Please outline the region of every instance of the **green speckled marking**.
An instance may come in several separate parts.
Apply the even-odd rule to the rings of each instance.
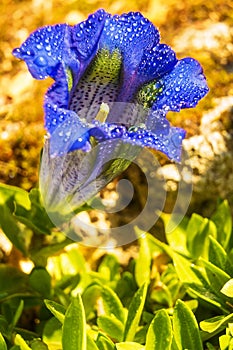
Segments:
[[[92,63],[85,76],[87,82],[101,79],[101,84],[106,84],[110,82],[118,82],[121,65],[122,62],[120,53],[118,50],[114,50],[111,54],[107,49],[101,49],[103,50],[99,51],[96,57]]]
[[[120,86],[120,78],[122,63],[121,53],[117,50],[110,52],[106,49],[102,49],[97,54],[78,83],[75,90],[72,94],[70,102],[70,109],[76,112],[79,116],[89,122],[93,120],[96,116],[102,103],[110,105],[111,103],[116,101]]]
[[[71,69],[67,68],[66,69],[66,74],[68,86],[68,91],[70,92],[73,86],[73,78]]]
[[[139,91],[137,95],[137,100],[139,104],[143,105],[144,108],[151,108],[156,99],[158,94],[162,92],[163,88],[163,86],[162,85],[158,86],[157,82],[155,80],[151,82],[144,85]]]

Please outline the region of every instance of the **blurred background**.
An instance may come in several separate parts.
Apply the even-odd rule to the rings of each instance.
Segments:
[[[43,25],[67,22],[72,25],[84,20],[88,15],[101,7],[113,14],[119,14],[130,11],[140,11],[159,28],[161,35],[161,41],[171,46],[176,52],[179,59],[190,55],[201,62],[211,91],[199,104],[197,108],[183,111],[179,113],[169,113],[168,117],[174,125],[181,126],[187,130],[187,139],[184,146],[188,153],[193,171],[193,190],[192,209],[208,214],[208,209],[219,198],[226,198],[233,204],[233,153],[232,130],[233,90],[233,5],[232,1],[216,0],[185,0],[181,1],[171,0],[134,0],[126,2],[122,1],[74,0],[48,0],[16,1],[2,0],[0,6],[0,34],[1,38],[0,55],[1,64],[0,97],[0,182],[18,186],[28,190],[37,184],[39,156],[43,143],[44,130],[43,125],[43,97],[46,90],[52,82],[49,78],[45,81],[35,81],[28,72],[25,64],[14,58],[11,53],[13,48],[18,47],[32,31]],[[164,173],[165,178],[171,176],[171,164],[165,164]]]

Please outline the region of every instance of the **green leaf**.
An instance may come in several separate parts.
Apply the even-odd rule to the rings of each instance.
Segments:
[[[232,341],[232,337],[229,335],[223,335],[219,337],[219,340],[220,350],[232,350],[233,343]]]
[[[114,255],[108,254],[106,255],[105,255],[98,268],[98,271],[106,280],[111,281],[116,280],[120,278],[120,272],[119,274],[120,268],[120,267],[119,263],[117,259]]]
[[[20,203],[16,203],[14,215],[18,220],[34,231],[40,234],[50,234],[51,230],[54,226],[54,225],[51,221],[45,209],[41,203],[40,193],[38,189],[34,188],[29,194],[30,204],[30,209],[26,210],[24,206],[20,205]]]
[[[32,349],[33,350],[49,350],[48,346],[43,342],[39,339],[35,339],[30,342],[30,346]]]
[[[216,347],[211,344],[212,343],[207,342],[206,345],[208,350],[216,350]]]
[[[229,280],[225,283],[225,284],[220,291],[222,293],[228,297],[233,298],[233,278]]]
[[[124,340],[127,341],[133,341],[138,327],[146,299],[147,291],[147,285],[145,282],[145,284],[141,286],[135,294],[129,306],[128,315],[125,326],[124,333]]]
[[[221,269],[225,269],[225,267],[227,259],[227,255],[221,244],[219,244],[215,238],[211,236],[209,236],[209,242],[208,259],[209,261]]]
[[[1,212],[0,219],[0,226],[5,234],[8,238],[18,250],[20,250],[26,257],[27,255],[27,249],[26,245],[25,240],[22,234],[22,231],[17,222],[13,216],[9,208],[6,203],[4,204],[0,204],[0,214]]]
[[[189,253],[187,249],[187,226],[189,218],[185,217],[181,219],[180,215],[174,215],[163,213],[162,212],[161,216],[164,222],[165,230],[166,237],[170,247],[177,252],[183,254],[187,256],[189,255]],[[177,222],[180,222],[178,226]]]
[[[99,350],[114,350],[115,348],[115,346],[113,342],[103,334],[99,333],[97,338],[96,343],[97,345]]]
[[[232,232],[232,218],[231,209],[226,199],[219,204],[219,205],[216,211],[212,216],[211,219],[215,224],[217,228],[217,241],[222,245],[225,250],[227,250],[233,248],[229,246],[230,241]]]
[[[29,280],[30,286],[45,298],[49,298],[51,293],[51,277],[50,275],[45,268],[39,267],[37,267],[33,269],[29,276]]]
[[[138,343],[134,342],[123,342],[121,343],[116,343],[115,345],[117,350],[145,350],[145,347],[142,345]]]
[[[101,296],[103,303],[104,312],[109,316],[114,315],[117,319],[123,323],[124,323],[125,317],[124,309],[122,304],[116,293],[110,288],[107,286],[101,286]]]
[[[190,253],[190,256],[194,259],[195,259],[201,255],[205,247],[205,240],[208,234],[210,234],[210,224],[208,219],[204,218],[197,214],[193,214],[190,220],[189,220],[186,232],[187,236],[187,248]]]
[[[147,238],[147,234],[136,228],[135,230],[137,235],[140,237],[138,241],[140,246],[138,258],[136,259],[135,272],[135,278],[137,283],[139,287],[143,285],[145,282],[149,284],[151,271],[150,272],[151,262],[151,256],[150,249]]]
[[[32,348],[28,346],[28,345],[25,341],[21,336],[20,334],[16,334],[15,339],[14,341],[15,345],[19,345],[20,349],[21,350],[32,350]]]
[[[11,326],[12,328],[15,327],[23,311],[24,307],[24,300],[20,300],[19,305],[14,315],[13,319],[11,323]]]
[[[83,299],[86,315],[88,319],[93,312],[93,310],[97,308],[97,314],[100,315],[104,314],[109,316],[113,315],[123,323],[125,319],[125,314],[123,306],[119,298],[115,292],[109,287],[103,285],[99,283],[94,283],[86,288],[83,294]]]
[[[44,302],[46,306],[50,311],[61,323],[62,325],[64,322],[65,314],[65,310],[64,306],[55,302],[51,300],[44,300]]]
[[[200,258],[199,260],[204,267],[205,267],[206,271],[209,281],[213,288],[218,293],[226,282],[230,279],[230,277],[226,272],[219,268],[215,265],[208,261],[204,259]]]
[[[0,350],[7,350],[7,346],[5,341],[1,333],[0,334]]]
[[[172,327],[170,319],[167,313],[164,309],[158,311],[156,315],[152,321],[150,325],[147,333],[146,340],[145,350],[170,350],[171,348],[173,334],[172,333]]]
[[[193,313],[185,303],[181,300],[177,300],[174,310],[173,319],[173,324],[174,334],[175,340],[179,350],[187,349],[190,350],[203,350],[203,348],[199,330],[197,322]]]
[[[233,313],[227,316],[216,316],[214,317],[200,322],[200,328],[204,331],[210,333],[212,333],[218,330],[220,330],[224,329],[227,324],[233,320]]]
[[[99,349],[96,344],[94,340],[93,340],[89,334],[87,334],[87,350],[99,350]]]
[[[43,341],[47,344],[48,344],[50,350],[54,350],[61,349],[62,328],[62,326],[58,319],[54,317],[52,317],[46,322],[43,331]]]
[[[121,321],[120,321],[116,318],[112,316],[99,316],[97,320],[97,324],[100,329],[107,334],[113,339],[119,342],[123,340],[123,335],[124,327]]]
[[[192,268],[193,263],[189,259],[185,258],[179,254],[178,254],[174,252],[173,257],[174,266],[176,270],[178,276],[182,283],[195,283],[201,285],[201,283],[199,279],[195,273]]]
[[[3,204],[11,198],[18,203],[19,203],[27,209],[30,209],[30,203],[29,196],[28,192],[18,187],[0,183],[0,204]]]
[[[7,292],[7,295],[18,293],[22,293],[27,291],[29,282],[28,275],[22,272],[18,269],[14,267],[3,264],[0,264],[0,281],[4,281],[5,282],[0,284],[0,292],[3,293]]]
[[[78,293],[77,298],[73,298],[66,312],[64,322],[63,324],[62,341],[63,350],[86,350],[86,326],[85,313],[81,297]]]
[[[218,267],[223,270],[230,275],[233,276],[233,265],[231,261],[228,257],[226,252],[220,243],[214,238],[210,236],[209,237],[209,243],[208,260],[212,263]]]

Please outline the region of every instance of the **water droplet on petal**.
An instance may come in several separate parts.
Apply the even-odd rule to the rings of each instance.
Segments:
[[[181,145],[182,137],[182,136],[177,133],[173,135],[172,135],[171,139],[173,143],[175,146],[175,147],[179,147]]]
[[[36,47],[38,50],[42,50],[43,48],[44,47],[40,44],[37,44]]]
[[[35,64],[40,67],[43,67],[47,65],[47,61],[45,57],[43,56],[38,56],[34,61]]]

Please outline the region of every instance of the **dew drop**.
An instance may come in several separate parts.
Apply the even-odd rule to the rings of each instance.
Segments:
[[[45,57],[43,56],[38,56],[34,61],[35,64],[40,67],[43,67],[47,65],[47,61]]]
[[[172,135],[171,139],[173,143],[175,146],[175,147],[179,147],[181,143],[182,139],[181,135],[177,134],[173,134],[175,135]]]
[[[40,44],[37,44],[36,47],[38,50],[42,50],[43,48],[44,47]]]

